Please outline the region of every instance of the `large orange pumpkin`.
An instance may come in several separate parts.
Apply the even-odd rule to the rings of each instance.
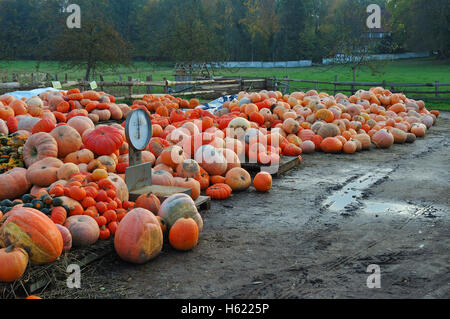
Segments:
[[[58,180],[58,169],[64,165],[62,161],[56,158],[49,157],[41,160],[35,163],[28,168],[26,176],[28,180],[31,184],[43,187],[47,187]]]
[[[12,209],[2,221],[3,223],[0,228],[0,246],[7,247],[13,244],[24,249],[28,253],[31,263],[36,264],[44,264],[53,262],[61,255],[63,247],[63,240],[61,234],[51,219],[41,212],[35,209],[21,207]]]
[[[31,184],[26,177],[27,171],[25,168],[15,168],[5,173],[0,174],[0,200],[20,198],[22,196],[27,193],[31,186]]]
[[[83,143],[80,135],[77,130],[72,127],[67,125],[63,125],[55,128],[50,134],[56,140],[58,147],[58,157],[63,158],[70,153],[78,151],[81,147]]]
[[[81,137],[85,131],[89,129],[94,129],[95,125],[92,120],[88,117],[82,116],[76,116],[67,121],[67,124],[77,130]]]
[[[153,213],[148,210],[141,208],[136,208],[127,213],[120,223],[116,232],[114,240],[114,246],[116,251],[120,258],[131,263],[142,264],[156,257],[161,252],[163,244],[163,234],[158,220]]]
[[[48,133],[40,132],[29,137],[26,142],[23,149],[23,158],[26,166],[28,167],[38,161],[43,159],[47,157],[58,157],[58,145],[55,139]]]

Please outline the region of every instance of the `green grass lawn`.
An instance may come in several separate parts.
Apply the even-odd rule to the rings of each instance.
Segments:
[[[450,83],[450,61],[441,61],[431,58],[413,59],[382,62],[377,65],[377,73],[367,68],[357,71],[356,80],[363,82],[382,82],[382,81],[402,83],[421,83],[438,81],[442,83]],[[287,76],[292,79],[327,81],[333,81],[336,75],[339,81],[353,81],[352,69],[348,66],[314,66],[303,68],[273,68],[269,69],[251,68],[245,68],[225,70],[214,70],[214,76],[274,77],[281,78]],[[31,74],[39,72],[43,75],[48,73],[53,77],[58,74],[58,80],[63,80],[67,73],[69,81],[83,78],[84,74],[83,70],[65,70],[61,68],[58,62],[41,62],[38,70],[36,61],[0,61],[0,79],[7,76],[10,81],[12,73],[20,74],[20,80],[26,81],[31,78]],[[159,63],[135,62],[132,67],[121,67],[115,70],[101,72],[106,81],[119,81],[119,73],[124,81],[131,77],[135,79],[145,80],[147,76],[152,75],[154,81],[160,81],[165,77],[170,80],[174,80],[173,69],[174,63]],[[443,109],[450,109],[450,101],[429,101],[428,106]],[[304,90],[316,88],[314,84],[299,83],[295,85]],[[320,91],[327,91],[331,93],[332,86],[319,84],[317,88]],[[433,91],[433,87],[413,89],[419,91]],[[450,91],[450,87],[444,87],[440,90]],[[99,81],[99,73],[95,79]],[[121,92],[111,92],[116,95]]]

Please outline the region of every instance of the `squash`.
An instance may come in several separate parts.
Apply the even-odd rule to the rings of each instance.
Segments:
[[[69,230],[65,227],[59,224],[56,224],[56,226],[60,232],[63,239],[63,252],[67,252],[71,250],[72,246],[72,236]]]
[[[112,183],[114,185],[117,197],[123,202],[129,200],[129,191],[127,186],[124,180],[119,176],[113,173],[108,173],[108,178]]]
[[[191,195],[190,195],[193,200],[196,200],[200,195],[201,190],[200,185],[200,183],[196,180],[192,178],[175,177],[174,180],[175,184],[174,186],[178,187],[187,188],[191,189]]]
[[[7,172],[0,175],[0,200],[8,199],[12,199],[19,198],[26,194],[31,187],[31,183],[27,180],[27,171],[25,168],[21,168],[17,167],[12,169]]]
[[[223,152],[210,145],[204,145],[199,148],[195,154],[194,158],[197,162],[202,167],[207,171],[209,175],[222,175],[226,172],[227,168],[227,162],[224,156],[223,157]]]
[[[31,264],[45,264],[53,262],[61,255],[63,247],[63,240],[61,234],[54,223],[48,217],[38,210],[31,208],[19,207],[21,208],[15,208],[4,217],[0,229],[0,246],[7,247],[14,244],[17,247],[23,248],[29,255]]]
[[[394,137],[391,133],[384,129],[383,129],[374,133],[374,135],[370,138],[372,138],[372,142],[376,145],[377,148],[387,148],[391,147],[394,143]]]
[[[151,193],[147,193],[149,194],[144,194],[138,197],[135,203],[135,207],[138,208],[143,208],[150,211],[154,214],[156,215],[158,213],[161,203],[157,196]]]
[[[64,125],[55,128],[50,134],[56,141],[58,146],[58,157],[63,158],[70,153],[78,151],[81,147],[83,143],[80,135],[77,130],[72,127],[68,125]]]
[[[95,125],[93,121],[88,117],[82,116],[76,116],[67,121],[67,125],[71,126],[72,127],[82,136],[85,131],[89,129],[94,129]]]
[[[28,168],[26,175],[27,179],[31,184],[43,187],[47,187],[58,180],[58,169],[65,164],[61,160],[52,157],[48,157],[36,162]]]
[[[48,157],[58,157],[58,145],[56,140],[49,133],[41,132],[34,134],[28,138],[24,146],[23,151],[23,157],[26,167],[29,167],[36,162]]]
[[[57,172],[57,176],[58,180],[69,180],[73,174],[79,173],[81,171],[80,170],[77,164],[71,163],[65,163],[59,168]]]
[[[24,273],[27,267],[29,259],[28,254],[23,248],[17,247],[13,245],[6,248],[0,249],[0,265],[2,266],[0,270],[0,282],[13,282],[20,278]]]
[[[70,232],[72,236],[72,243],[74,247],[88,247],[98,241],[100,233],[99,227],[95,219],[87,215],[80,215],[76,216],[72,216],[67,219],[64,225]]]
[[[225,178],[225,183],[230,186],[233,191],[243,191],[249,188],[251,184],[251,177],[249,173],[244,169],[242,168],[236,167],[227,172]]]
[[[192,218],[188,217],[186,218],[181,218],[176,221],[174,225],[170,228],[169,233],[169,242],[172,247],[178,250],[185,251],[190,250],[198,245],[199,232],[198,225]]]
[[[228,198],[231,196],[232,190],[230,186],[224,183],[217,183],[212,186],[208,187],[206,190],[206,195],[212,198],[213,199],[220,200]]]
[[[186,159],[188,160],[185,160],[177,166],[176,171],[178,177],[187,178],[195,178],[199,176],[200,174],[200,167],[198,163],[194,160],[190,159]]]
[[[324,139],[321,144],[321,150],[327,153],[337,153],[341,151],[343,147],[343,145],[341,141],[335,137],[328,137]]]
[[[101,126],[89,132],[86,136],[83,134],[83,140],[86,147],[94,153],[100,156],[105,155],[109,155],[119,150],[124,140],[122,132],[118,129],[114,127],[108,126]]]
[[[257,191],[262,192],[268,192],[272,187],[272,175],[266,172],[259,172],[255,177],[253,181],[253,185]]]
[[[136,264],[143,264],[159,255],[163,246],[163,233],[158,219],[148,210],[141,208],[135,208],[126,214],[120,223],[117,229],[114,240],[114,246],[115,250],[121,259]]]
[[[199,227],[199,231],[201,232],[203,228],[203,220],[197,209],[195,203],[189,195],[183,194],[176,194],[167,198],[162,204],[158,212],[158,216],[164,219],[166,223],[169,230],[174,224],[178,219],[183,217],[188,216],[194,219]]]

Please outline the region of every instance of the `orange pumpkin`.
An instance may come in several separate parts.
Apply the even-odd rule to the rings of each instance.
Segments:
[[[12,245],[6,248],[0,249],[0,264],[2,267],[0,271],[0,282],[13,282],[21,277],[24,273],[28,264],[29,257],[27,252],[22,248]]]
[[[156,257],[161,252],[163,244],[163,235],[160,224],[158,220],[153,213],[148,210],[141,208],[135,208],[126,214],[120,223],[116,232],[114,240],[114,246],[116,251],[120,258],[131,263],[142,264]]]
[[[169,242],[173,248],[183,251],[191,250],[193,248],[198,245],[199,231],[198,226],[196,222],[191,218],[179,218],[175,223],[169,230]]]
[[[158,213],[161,203],[157,196],[151,193],[147,193],[149,194],[144,194],[138,197],[135,203],[135,207],[138,208],[142,208],[146,209],[150,211],[154,214],[156,215]]]
[[[23,158],[26,166],[28,167],[38,161],[48,157],[58,157],[58,145],[55,139],[48,133],[41,132],[34,134],[28,138],[24,146],[23,151]]]
[[[343,147],[343,146],[342,142],[338,139],[334,137],[328,137],[324,139],[321,144],[321,150],[327,153],[337,153],[341,151]]]
[[[225,183],[230,186],[233,191],[241,191],[245,190],[249,188],[251,184],[251,177],[249,173],[244,169],[242,168],[236,167],[227,172],[225,178]]]
[[[36,209],[20,207],[22,208],[15,208],[8,213],[8,217],[3,220],[3,224],[0,229],[0,246],[7,247],[13,244],[26,250],[29,254],[30,262],[34,264],[44,264],[53,262],[61,255],[63,247],[63,240],[59,231],[51,219]]]
[[[255,177],[253,181],[253,185],[257,191],[261,192],[265,192],[269,191],[272,187],[272,177],[269,173],[265,172],[259,172]]]
[[[55,128],[50,134],[56,141],[58,146],[58,157],[64,158],[67,155],[80,149],[83,143],[82,142],[81,135],[73,127],[66,125],[60,126]]]

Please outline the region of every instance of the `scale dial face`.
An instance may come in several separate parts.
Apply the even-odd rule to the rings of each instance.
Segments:
[[[135,150],[144,150],[148,145],[152,136],[152,129],[151,120],[148,114],[144,110],[140,109],[134,110],[128,115],[125,128],[127,141]]]

